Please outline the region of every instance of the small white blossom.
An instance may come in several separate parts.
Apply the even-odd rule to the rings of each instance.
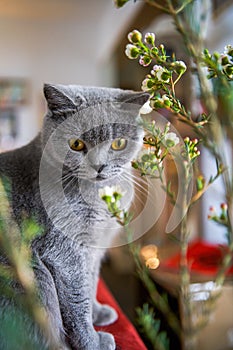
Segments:
[[[152,110],[151,105],[150,107],[150,102],[149,100],[141,107],[140,112],[140,114],[149,114]]]
[[[182,74],[186,71],[187,67],[185,63],[182,61],[176,61],[172,63],[172,65],[174,68],[177,74]]]
[[[168,73],[167,72],[163,67],[159,65],[155,65],[153,68],[153,71],[152,69],[151,74],[157,77],[158,81],[164,82],[167,83],[169,82],[169,77],[166,79],[165,79],[162,77],[164,73]]]
[[[147,78],[143,80],[141,88],[142,88],[142,90],[146,92],[152,90],[150,89],[152,88],[148,87],[148,83],[150,80],[151,79]]]
[[[153,71],[152,69],[151,74],[155,76],[157,72],[162,70],[163,71],[164,70],[162,66],[158,65],[154,65],[153,67]]]
[[[163,96],[162,94],[162,99],[165,103],[165,101],[169,101],[170,100],[168,96],[165,94]]]
[[[160,97],[155,98],[157,99],[152,99],[150,102],[150,107],[151,105],[152,109],[161,108],[164,106],[164,100]]]
[[[121,195],[122,197],[124,194],[124,193],[121,187],[117,185],[113,186],[105,186],[104,188],[100,188],[99,191],[99,196],[100,198],[107,197],[111,197],[113,202],[115,200],[114,198],[114,194],[117,193]]]
[[[165,94],[163,96],[162,94],[162,99],[165,106],[170,106],[172,103],[169,97]]]
[[[137,159],[138,161],[142,161],[142,157],[145,155],[149,155],[150,153],[150,149],[148,148],[143,148],[138,154]]]
[[[142,38],[142,34],[137,30],[134,30],[128,34],[128,39],[132,44],[140,42]]]
[[[180,141],[176,134],[174,132],[170,132],[166,134],[164,138],[165,142],[166,143],[168,147],[172,147],[176,146],[179,142]]]
[[[152,60],[151,59],[149,56],[143,55],[145,56],[141,56],[139,60],[139,64],[145,67],[149,66]]]
[[[139,54],[139,50],[135,45],[131,44],[127,44],[126,47],[125,52],[126,56],[130,59],[135,59],[137,58]]]
[[[153,33],[146,33],[145,36],[145,43],[152,45],[154,45],[155,39],[155,34]]]
[[[177,65],[184,68],[186,71],[186,67],[187,68],[185,63],[183,62],[185,61],[180,61],[182,60],[174,62],[177,64],[175,65]]]
[[[224,49],[224,54],[232,56],[233,54],[233,49],[232,45],[226,45]]]

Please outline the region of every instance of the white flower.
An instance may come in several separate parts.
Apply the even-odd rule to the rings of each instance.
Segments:
[[[167,83],[169,82],[169,77],[167,75],[168,72],[161,66],[160,65],[156,65],[153,67],[153,71],[152,69],[151,74],[157,77],[158,81],[164,82]],[[164,76],[165,74],[165,78]]]
[[[176,64],[177,65],[181,67],[186,70],[186,68],[187,68],[185,63],[184,62],[180,60],[181,61],[177,61],[175,62]]]
[[[155,34],[153,33],[146,33],[145,36],[145,42],[151,45],[154,45],[155,39]]]
[[[186,71],[187,67],[186,64],[182,61],[176,61],[172,63],[172,65],[174,68],[177,74],[180,75],[178,74],[182,74]]]
[[[150,149],[148,148],[144,148],[138,153],[137,160],[141,162],[143,157],[146,155],[147,156],[149,156],[150,152]]]
[[[228,55],[233,56],[233,47],[230,45],[226,45],[224,49],[224,54]]]
[[[179,142],[180,141],[176,134],[174,132],[170,132],[166,134],[164,138],[165,142],[168,147],[172,147],[176,146]]]
[[[161,108],[164,106],[164,100],[160,97],[156,97],[156,98],[151,100],[150,103],[150,107],[151,105],[152,109]]]
[[[170,101],[169,97],[165,94],[163,96],[162,94],[162,99],[165,103],[165,101]]]
[[[145,67],[147,67],[149,64],[150,66],[150,64],[152,60],[149,56],[144,55],[143,57],[143,55],[140,57],[139,64]]]
[[[125,52],[126,56],[130,59],[136,59],[139,55],[140,50],[134,45],[132,44],[127,44],[126,47]]]
[[[131,43],[135,44],[133,43],[136,43],[140,42],[142,38],[142,34],[137,30],[134,30],[128,34],[128,39]]]
[[[150,83],[150,79],[149,78],[145,78],[142,83],[142,87],[141,85],[142,90],[146,92],[151,90],[150,86],[149,88],[148,85],[149,81]]]
[[[122,196],[124,195],[124,193],[122,189],[119,185],[114,185],[116,186],[105,186],[104,188],[100,188],[99,191],[99,196],[100,198],[107,197],[111,197],[114,202],[114,194],[116,193]]]
[[[155,76],[157,72],[162,71],[164,70],[162,66],[158,65],[154,65],[153,67],[153,71],[152,69],[151,74]]]
[[[152,110],[151,105],[150,107],[150,102],[149,100],[141,107],[140,112],[140,114],[149,114]]]
[[[163,97],[162,98],[164,105],[169,107],[172,103],[170,100],[170,98],[165,94],[161,96]]]

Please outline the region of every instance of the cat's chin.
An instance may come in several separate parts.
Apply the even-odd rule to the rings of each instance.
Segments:
[[[104,183],[105,182],[113,179],[117,177],[115,176],[102,176],[98,175],[98,176],[91,178],[87,179],[91,182],[96,183],[102,183],[100,182]]]
[[[98,176],[96,177],[92,179],[90,179],[94,182],[103,182],[108,180],[112,178],[108,177],[104,177]]]

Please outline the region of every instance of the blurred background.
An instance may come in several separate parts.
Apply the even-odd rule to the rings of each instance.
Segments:
[[[141,0],[128,2],[122,9],[116,9],[112,0],[0,0],[0,151],[15,148],[27,143],[38,133],[47,107],[42,92],[44,83],[77,84],[84,85],[118,87],[129,89],[140,90],[141,83],[147,71],[136,62],[128,60],[124,54],[128,31],[137,29],[144,33],[149,31],[155,33],[157,42],[164,44],[168,53],[175,52],[177,58],[189,63],[185,48],[174,28],[171,20],[155,8],[151,7]],[[142,289],[132,273],[133,268],[127,252],[113,249],[106,262],[103,273],[115,295],[129,317],[133,319],[135,306],[144,298]],[[232,44],[233,22],[233,0],[213,0],[206,2],[209,16],[208,27],[202,28],[209,51],[218,50],[223,53],[225,44]],[[190,224],[192,238],[201,238],[213,243],[218,242],[224,243],[224,233],[212,223],[206,220],[209,205],[221,200],[221,179],[203,200],[202,207],[194,208]],[[169,206],[167,206],[158,222],[143,236],[142,241],[168,247],[169,243],[164,234],[164,229],[169,213]],[[189,74],[185,78],[179,86],[179,97],[197,114],[200,106],[193,103]],[[215,172],[214,167],[209,161],[208,154],[202,154],[202,166],[205,173]],[[191,131],[172,122],[182,136],[187,136]],[[173,169],[171,165],[170,171],[172,177]]]

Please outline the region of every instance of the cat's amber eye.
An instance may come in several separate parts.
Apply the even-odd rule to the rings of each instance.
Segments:
[[[114,140],[111,145],[111,148],[116,151],[122,150],[126,147],[127,143],[127,140],[123,138],[118,138]]]
[[[72,150],[75,151],[82,151],[85,147],[85,145],[83,141],[79,139],[70,139],[69,141],[69,145]]]

